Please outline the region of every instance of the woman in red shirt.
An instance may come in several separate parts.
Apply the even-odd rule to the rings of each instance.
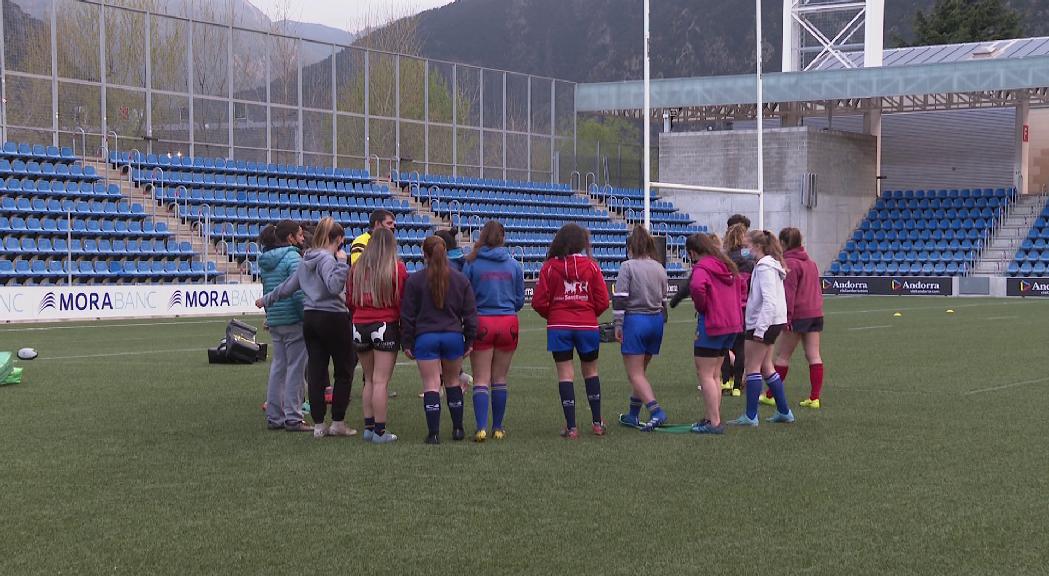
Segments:
[[[823,364],[820,352],[821,333],[824,326],[823,297],[818,267],[808,256],[803,246],[800,229],[789,227],[780,231],[779,238],[784,250],[784,256],[788,269],[784,284],[787,307],[788,330],[777,344],[774,365],[781,378],[786,381],[790,360],[798,344],[802,344],[809,365],[810,397],[800,402],[801,406],[816,409],[820,409],[820,398],[823,381]]]
[[[404,263],[398,258],[396,241],[392,231],[382,228],[372,232],[372,237],[358,260],[352,267],[347,284],[347,305],[353,317],[352,333],[354,343],[365,378],[365,386],[362,392],[362,403],[365,422],[364,440],[379,444],[396,441],[398,436],[386,432],[388,395],[387,390],[401,345],[399,332],[400,308],[404,286],[408,276]]]
[[[591,258],[591,245],[588,231],[577,224],[571,223],[562,227],[555,236],[539,276],[532,300],[533,309],[547,320],[548,351],[552,353],[559,381],[559,392],[566,422],[562,437],[573,439],[578,437],[575,416],[575,405],[573,351],[578,350],[588,400],[592,414],[592,431],[597,436],[604,436],[606,429],[601,413],[601,387],[597,364],[600,342],[598,318],[609,306],[609,297],[604,278],[597,263]]]

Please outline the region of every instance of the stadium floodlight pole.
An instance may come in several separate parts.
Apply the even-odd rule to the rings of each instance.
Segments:
[[[758,228],[764,230],[764,178],[763,121],[762,52],[762,0],[756,0],[756,93],[757,145],[758,151],[757,158],[757,170],[758,212]]]
[[[643,65],[644,100],[643,107],[643,174],[644,186],[643,197],[644,225],[646,230],[651,230],[651,190],[650,171],[651,161],[650,138],[650,128],[649,124],[651,112],[650,85],[650,53],[649,49],[650,37],[650,23],[649,19],[650,9],[650,0],[644,0],[644,32]]]

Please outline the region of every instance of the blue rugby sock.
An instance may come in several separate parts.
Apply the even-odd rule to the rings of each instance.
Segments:
[[[789,405],[787,401],[784,384],[778,373],[773,373],[766,381],[767,386],[772,392],[775,399],[777,411],[782,414],[787,414],[790,410]]]
[[[474,386],[473,389],[472,399],[475,418],[476,428],[478,431],[487,429],[489,407],[489,388],[485,386]]]
[[[758,410],[759,398],[762,392],[762,386],[763,380],[760,373],[753,373],[746,376],[746,413],[747,417],[753,419],[757,418]]]
[[[663,414],[663,410],[657,401],[654,400],[646,404],[646,408],[648,409],[650,417],[655,417],[655,416]]]
[[[637,397],[631,396],[630,398],[629,411],[628,415],[636,419],[639,418],[641,410],[642,405],[642,401]]]
[[[602,422],[601,409],[601,385],[599,376],[590,377],[585,379],[585,386],[588,402],[590,406],[592,414],[592,422],[597,423]]]
[[[425,392],[423,400],[424,407],[428,431],[429,435],[438,435],[440,428],[440,422],[441,400],[439,392]]]
[[[491,393],[493,424],[493,429],[502,429],[507,403],[508,391],[506,383],[492,385]]]
[[[572,429],[576,428],[576,417],[575,402],[574,383],[571,381],[561,381],[558,386],[567,428]]]

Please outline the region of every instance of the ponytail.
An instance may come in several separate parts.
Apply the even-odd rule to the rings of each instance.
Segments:
[[[430,290],[432,300],[436,308],[443,309],[445,304],[445,297],[449,283],[450,272],[445,241],[437,236],[430,236],[423,242],[423,253],[427,259],[426,270],[426,277]]]
[[[706,256],[710,256],[715,258],[721,262],[734,274],[738,274],[738,266],[723,252],[715,241],[716,236],[701,233],[697,233],[688,237],[686,241],[686,251],[694,253],[701,257]]]
[[[749,233],[749,237],[752,245],[760,248],[765,255],[770,256],[779,262],[781,266],[784,270],[788,269],[783,257],[783,248],[778,238],[771,232],[767,230],[754,230]]]

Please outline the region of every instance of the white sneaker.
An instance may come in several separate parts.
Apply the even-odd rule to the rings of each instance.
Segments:
[[[322,438],[327,435],[328,428],[326,424],[321,423],[319,424],[315,424],[313,430],[313,434],[315,438]]]
[[[357,430],[346,426],[345,422],[341,421],[337,421],[332,423],[330,427],[327,431],[327,435],[332,436],[336,436],[347,437],[357,435]]]

